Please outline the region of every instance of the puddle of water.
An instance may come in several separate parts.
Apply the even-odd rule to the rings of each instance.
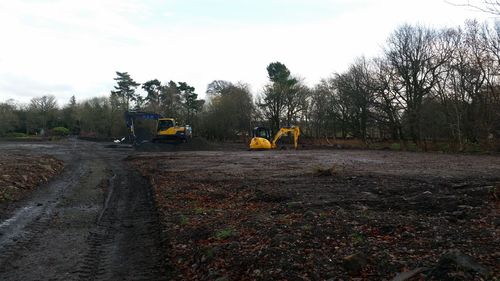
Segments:
[[[14,222],[18,221],[20,217],[25,215],[31,210],[35,207],[32,206],[27,206],[18,211],[15,215],[1,223],[0,226],[0,231],[1,231],[9,226]]]

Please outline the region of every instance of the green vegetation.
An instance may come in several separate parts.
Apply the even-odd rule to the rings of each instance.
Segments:
[[[409,152],[410,151],[414,152],[418,150],[416,143],[412,142],[408,142],[410,143],[407,143],[406,148]]]
[[[438,151],[444,152],[446,153],[451,151],[450,144],[446,143],[440,143],[442,144],[438,144]]]
[[[187,225],[189,223],[189,219],[185,216],[181,216],[180,219],[180,225],[183,226]]]
[[[469,143],[471,144],[467,144],[466,147],[465,152],[473,153],[477,153],[482,152],[482,151],[481,147],[479,143]]]
[[[199,215],[204,214],[207,212],[207,209],[198,207],[194,209],[195,214]]]
[[[203,252],[205,257],[208,259],[212,259],[215,255],[215,250],[212,248],[205,248]]]
[[[216,232],[215,235],[216,238],[219,239],[223,240],[228,238],[234,235],[234,230],[227,228],[228,229],[223,229]]]
[[[391,150],[401,150],[401,145],[398,143],[392,143],[390,147]]]
[[[65,136],[69,135],[70,132],[69,129],[68,129],[64,127],[56,127],[52,129],[53,134],[57,136]]]
[[[28,135],[23,133],[15,132],[9,132],[11,133],[6,133],[4,136],[8,138],[24,138],[28,137]]]
[[[352,241],[354,245],[360,245],[365,243],[366,241],[366,235],[362,233],[357,232],[352,235]]]

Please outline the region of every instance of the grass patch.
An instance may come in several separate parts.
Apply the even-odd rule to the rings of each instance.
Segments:
[[[306,230],[307,231],[312,230],[313,227],[310,225],[306,224],[302,226],[301,227],[302,230]]]
[[[419,149],[418,148],[416,144],[412,142],[410,142],[406,145],[408,146],[406,147],[408,151],[415,152]]]
[[[216,238],[221,240],[226,239],[234,235],[235,233],[233,229],[227,228],[228,229],[223,229],[216,232],[215,235]]]
[[[445,153],[451,152],[451,149],[450,144],[446,143],[440,143],[442,144],[438,144],[438,150]]]
[[[482,149],[480,144],[478,143],[469,143],[471,144],[467,144],[465,148],[465,152],[473,153],[477,153],[482,152]]]
[[[0,202],[9,202],[14,200],[14,196],[13,194],[14,192],[8,188],[7,188],[3,190],[0,190]]]
[[[212,248],[205,248],[207,249],[203,249],[205,250],[203,251],[206,258],[209,259],[213,258],[215,255],[215,250]]]
[[[5,133],[5,137],[10,138],[23,138],[28,137],[28,135],[24,133],[16,132],[11,132],[6,134]]]
[[[207,214],[207,209],[199,207],[198,207],[194,209],[194,213],[197,215],[200,215]]]
[[[401,145],[398,143],[393,143],[390,145],[390,149],[393,150],[401,150]]]
[[[185,216],[181,215],[180,220],[180,225],[183,226],[187,225],[189,223],[189,219]]]
[[[359,245],[364,244],[366,240],[366,236],[362,233],[358,232],[352,235],[352,241],[354,245]]]

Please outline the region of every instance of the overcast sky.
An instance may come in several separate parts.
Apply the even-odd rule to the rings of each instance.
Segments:
[[[107,96],[114,85],[115,71],[127,71],[139,83],[152,79],[182,81],[194,86],[198,94],[203,97],[207,84],[214,80],[241,81],[250,84],[253,93],[258,94],[267,80],[266,66],[271,62],[279,61],[285,64],[294,74],[304,78],[307,84],[312,85],[335,72],[343,71],[356,57],[363,55],[370,57],[379,54],[389,34],[403,23],[418,23],[434,27],[461,25],[467,19],[489,20],[492,16],[462,7],[451,6],[443,0],[184,0],[6,0],[0,2],[0,101],[14,99],[20,102],[28,102],[32,97],[50,94],[55,95],[61,104],[66,104],[72,94],[80,101],[95,96]]]

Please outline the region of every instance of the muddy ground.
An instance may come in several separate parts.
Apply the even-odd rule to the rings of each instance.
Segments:
[[[392,280],[398,273],[414,271],[412,280],[494,280],[500,276],[500,218],[499,213],[500,157],[491,156],[454,155],[382,151],[338,150],[310,150],[306,151],[222,151],[153,153],[137,153],[127,159],[146,176],[154,187],[164,233],[168,238],[166,251],[171,268],[171,280]],[[450,262],[445,258],[450,250],[457,250],[450,255],[466,260],[476,267]]]
[[[18,155],[22,159],[36,159],[48,155],[65,162],[64,171],[19,200],[0,203],[0,280],[165,280],[165,270],[161,239],[156,209],[149,184],[134,171],[128,168],[122,161],[132,150],[125,146],[108,149],[102,144],[71,139],[67,141],[42,143],[0,142],[0,154]]]
[[[36,155],[30,154],[27,158],[24,153],[12,153],[6,151],[0,155],[0,203],[16,201],[31,193],[31,191],[40,185],[47,182],[62,171],[64,165],[62,161],[50,155]]]
[[[18,155],[21,159],[44,159],[44,154],[64,162],[64,169],[51,179],[12,201],[0,203],[0,280],[390,280],[402,272],[413,276],[413,280],[497,280],[500,273],[499,208],[500,157],[355,150],[247,151],[244,145],[211,145],[204,151],[149,148],[137,151],[126,145],[70,140],[42,143],[0,143],[0,154]]]

